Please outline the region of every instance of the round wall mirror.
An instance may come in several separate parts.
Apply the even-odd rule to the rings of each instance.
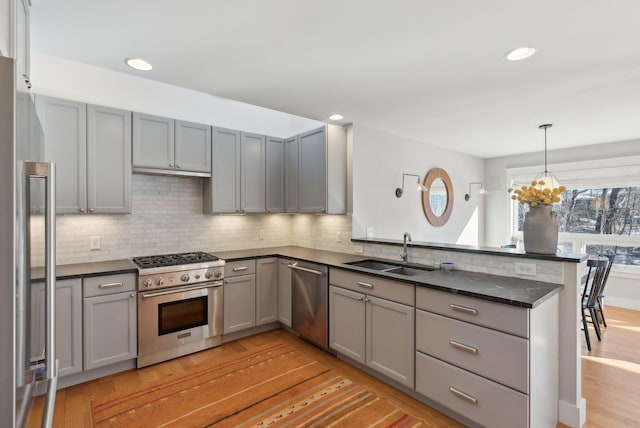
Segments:
[[[432,168],[425,178],[424,182],[427,192],[422,193],[422,200],[423,210],[428,221],[434,226],[441,226],[445,224],[451,215],[453,207],[453,188],[451,180],[446,171],[440,168]]]

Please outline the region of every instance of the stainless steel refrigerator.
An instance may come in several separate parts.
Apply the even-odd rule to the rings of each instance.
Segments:
[[[53,418],[57,380],[57,367],[55,347],[55,164],[39,162],[34,157],[29,136],[37,121],[32,115],[35,111],[32,98],[28,93],[17,91],[14,59],[0,57],[0,427],[20,427],[39,421],[42,427],[51,427]],[[39,254],[39,264],[43,264],[45,275],[45,329],[43,346],[32,339],[33,331],[40,326],[31,326],[31,271],[33,254]],[[35,397],[45,395],[41,412],[32,411]]]

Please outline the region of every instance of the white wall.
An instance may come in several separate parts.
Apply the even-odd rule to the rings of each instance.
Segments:
[[[285,138],[322,126],[322,122],[226,99],[128,74],[113,71],[56,57],[35,53],[31,54],[31,80],[33,93],[46,95],[179,119]]]
[[[0,56],[8,56],[10,51],[10,46],[11,40],[10,33],[13,27],[12,23],[13,19],[12,12],[11,7],[10,9],[11,0],[0,0]]]
[[[484,175],[484,163],[482,159],[444,149],[425,143],[354,124],[353,131],[353,237],[365,237],[367,227],[374,227],[374,237],[402,240],[403,232],[409,232],[415,241],[421,241],[478,245],[484,245],[483,222],[483,200],[476,192],[468,203],[463,198],[468,191],[468,182],[481,181]],[[427,174],[433,167],[440,167],[447,171],[452,181],[454,192],[453,210],[450,219],[444,226],[436,227],[429,224],[423,212],[420,193],[415,191],[412,177],[407,177],[403,198],[395,197],[395,189],[401,186],[402,173],[419,174],[422,182]]]

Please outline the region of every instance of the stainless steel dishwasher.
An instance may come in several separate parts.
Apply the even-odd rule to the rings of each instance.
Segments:
[[[326,266],[300,261],[296,261],[288,265],[292,272],[292,328],[304,338],[328,350],[328,270]]]

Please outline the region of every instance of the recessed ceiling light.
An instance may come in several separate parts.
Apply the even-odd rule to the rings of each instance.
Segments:
[[[525,59],[535,54],[536,49],[532,47],[520,47],[512,50],[508,52],[505,56],[506,59],[510,61],[517,61]]]
[[[339,114],[334,114],[328,117],[330,118],[328,119],[336,121],[344,119],[343,118],[343,116]]]
[[[149,71],[153,68],[151,64],[145,60],[140,58],[128,58],[124,60],[126,61],[125,62],[128,66],[137,70],[144,71]]]

